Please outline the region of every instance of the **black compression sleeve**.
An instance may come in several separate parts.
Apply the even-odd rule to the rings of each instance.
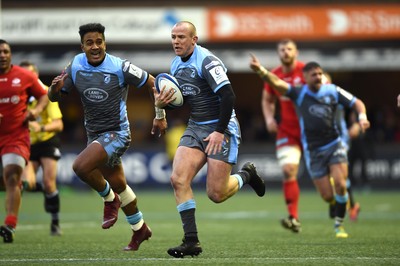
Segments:
[[[217,127],[215,131],[222,133],[224,133],[225,129],[226,129],[232,114],[232,109],[233,111],[234,104],[236,97],[233,90],[231,85],[227,84],[220,88],[216,93],[221,99],[220,113],[219,120]]]

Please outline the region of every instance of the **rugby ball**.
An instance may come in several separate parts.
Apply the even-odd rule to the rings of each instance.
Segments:
[[[175,77],[166,73],[161,73],[155,77],[155,87],[158,93],[162,90],[164,86],[167,91],[169,88],[173,88],[174,92],[174,96],[177,98],[175,100],[168,104],[168,106],[172,108],[176,108],[182,106],[184,102],[183,96],[180,90],[178,81],[177,81]]]

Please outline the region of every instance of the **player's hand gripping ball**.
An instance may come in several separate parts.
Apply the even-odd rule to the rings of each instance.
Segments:
[[[160,92],[164,86],[167,91],[171,87],[174,91],[174,95],[176,98],[175,100],[168,104],[168,107],[172,108],[176,108],[182,106],[184,102],[183,96],[180,89],[179,84],[175,77],[166,73],[161,73],[155,77],[155,87],[158,93],[160,93]]]

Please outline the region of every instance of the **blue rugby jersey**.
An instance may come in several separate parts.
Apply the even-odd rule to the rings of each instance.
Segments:
[[[68,76],[64,83],[62,90],[65,93],[69,93],[74,86],[80,95],[83,106],[85,127],[88,133],[95,133],[116,130],[129,130],[129,121],[127,115],[127,110],[126,103],[129,85],[132,85],[138,88],[142,87],[146,83],[148,76],[147,72],[127,61],[109,54],[107,54],[101,65],[95,67],[89,64],[85,54],[82,53],[75,56],[71,63],[67,66],[66,71]]]
[[[170,72],[178,81],[185,100],[191,107],[190,119],[196,123],[201,124],[206,124],[218,122],[220,111],[220,101],[219,97],[216,93],[219,89],[230,82],[226,74],[227,70],[221,60],[214,55],[208,50],[196,44],[194,51],[189,60],[184,63],[178,55],[173,59]],[[233,108],[232,117],[236,116]]]
[[[340,104],[347,108],[353,107],[352,106],[357,99],[352,94],[333,84],[323,84],[320,88],[318,92],[314,92],[309,89],[307,85],[296,87],[290,87],[286,95],[294,101],[298,115],[301,129],[302,141],[304,149],[311,150],[317,148],[323,148],[332,144],[340,140],[340,134],[336,122],[335,115],[338,104]]]

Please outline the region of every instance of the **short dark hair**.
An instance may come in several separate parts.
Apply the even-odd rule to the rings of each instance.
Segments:
[[[79,28],[79,32],[81,39],[81,43],[83,43],[84,35],[89,32],[97,32],[102,34],[103,36],[103,40],[105,40],[105,34],[104,36],[105,28],[102,24],[98,23],[89,23],[87,24],[81,25]]]
[[[279,48],[280,45],[285,45],[289,43],[292,43],[295,47],[297,50],[297,45],[295,41],[289,38],[286,38],[282,39],[278,42],[276,47]]]
[[[38,75],[39,73],[38,68],[35,64],[28,60],[24,60],[20,62],[19,65],[19,66],[23,67],[27,67],[32,66],[34,70]]]
[[[8,44],[9,46],[9,44],[6,40],[2,39],[0,39],[0,44]]]
[[[320,68],[322,69],[320,65],[316,62],[312,61],[310,62],[308,62],[303,68],[303,72],[307,72],[311,70],[316,68]]]

